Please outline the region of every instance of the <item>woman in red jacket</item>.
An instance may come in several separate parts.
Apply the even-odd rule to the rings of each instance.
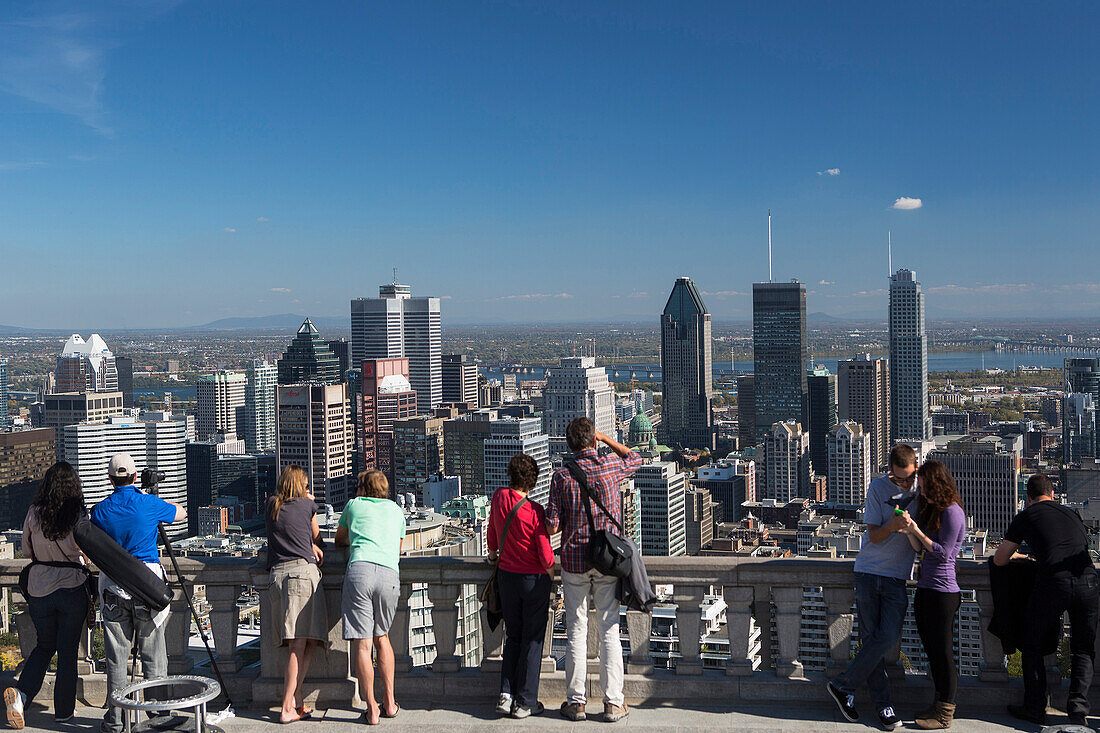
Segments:
[[[497,712],[516,718],[524,718],[542,713],[545,707],[537,700],[543,646],[548,614],[554,556],[551,548],[543,505],[527,499],[527,493],[536,486],[540,468],[531,456],[520,453],[514,456],[507,467],[511,487],[498,489],[493,496],[487,533],[489,556],[498,563],[497,580],[505,626],[505,639],[501,672],[501,686]],[[507,519],[519,503],[506,537],[501,538]]]

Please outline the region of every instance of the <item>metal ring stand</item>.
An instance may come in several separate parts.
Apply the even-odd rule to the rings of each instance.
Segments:
[[[124,731],[128,733],[132,732],[131,713],[133,713],[135,727],[139,712],[162,713],[189,708],[194,711],[195,721],[195,733],[203,733],[208,727],[205,721],[207,703],[222,694],[222,688],[216,680],[206,677],[190,675],[177,675],[134,683],[111,692],[111,703],[123,709]],[[195,694],[181,698],[161,700],[143,700],[142,691],[157,687],[178,686],[197,686],[200,690]]]

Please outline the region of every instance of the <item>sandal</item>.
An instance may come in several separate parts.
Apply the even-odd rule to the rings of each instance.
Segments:
[[[393,713],[389,714],[380,709],[381,713],[381,717],[389,719],[396,718],[401,709],[399,705],[395,703],[395,709]]]
[[[372,722],[370,718],[370,710],[369,708],[363,711],[360,717],[365,724],[374,726],[380,724],[380,719]]]
[[[283,719],[280,713],[279,723],[284,725],[296,722],[302,720],[302,715],[298,714],[291,718],[287,719]]]
[[[296,709],[297,714],[298,712],[299,719],[305,720],[310,718],[314,712],[314,708],[304,705]]]

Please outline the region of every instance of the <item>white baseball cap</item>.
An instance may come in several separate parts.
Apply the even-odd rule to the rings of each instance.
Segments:
[[[126,453],[120,453],[111,457],[108,471],[110,477],[122,478],[137,475],[136,465],[132,457]]]

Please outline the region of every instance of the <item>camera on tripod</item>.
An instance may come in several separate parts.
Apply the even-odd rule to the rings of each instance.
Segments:
[[[164,473],[152,468],[145,468],[142,472],[140,477],[141,487],[146,493],[155,495],[158,493],[157,486],[160,482],[164,481],[166,477]]]

